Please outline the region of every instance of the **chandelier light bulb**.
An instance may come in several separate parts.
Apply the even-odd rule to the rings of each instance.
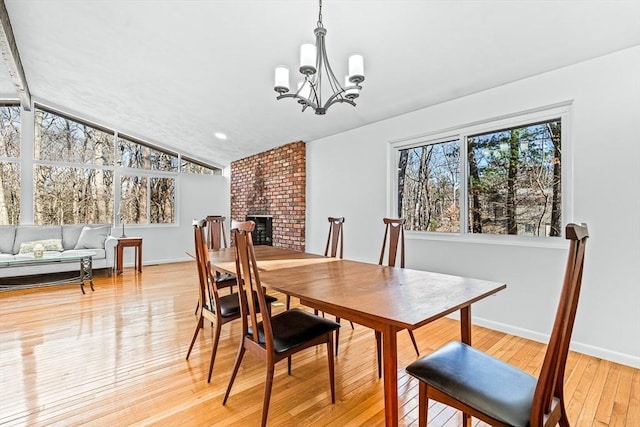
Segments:
[[[317,50],[315,45],[311,44],[302,44],[300,51],[300,72],[305,75],[311,75],[316,73],[316,64]]]
[[[356,54],[358,55],[353,55],[349,57],[349,81],[357,84],[364,81],[364,63],[363,65],[364,60],[362,55]]]
[[[289,68],[282,65],[278,65],[275,70],[275,79],[274,90],[280,94],[285,93],[289,91]]]

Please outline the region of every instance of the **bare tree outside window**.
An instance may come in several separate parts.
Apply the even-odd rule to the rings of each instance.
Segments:
[[[148,196],[148,181],[147,177],[139,176],[123,176],[121,179],[121,191],[120,214],[123,221],[130,224],[144,224],[148,223],[148,216],[147,209],[149,197]]]
[[[35,223],[41,225],[73,224],[86,223],[111,223],[113,216],[113,171],[91,168],[80,168],[60,166],[34,165],[34,215]]]
[[[20,107],[11,105],[0,105],[0,157],[14,158],[17,159],[20,157],[21,119]]]
[[[127,138],[118,137],[118,150],[120,154],[120,158],[118,162],[122,167],[173,172],[178,172],[178,168],[179,164],[177,155],[156,149],[150,147]]]
[[[113,166],[114,140],[114,135],[94,127],[38,108],[35,113],[35,133],[34,156],[36,160],[43,160],[105,166]]]
[[[20,216],[20,196],[21,192],[20,181],[20,163],[9,161],[0,161],[0,225],[15,225],[19,224]],[[13,159],[17,160],[20,156],[21,124],[21,112],[19,106],[11,105],[0,105],[0,158]]]
[[[401,217],[406,220],[405,226],[407,230],[443,232],[460,232],[459,178],[460,149],[459,142],[455,141],[436,143],[400,150],[399,154],[398,175],[398,211]]]
[[[114,149],[114,135],[109,132],[51,112],[36,108],[35,115],[35,127],[34,156],[36,160],[46,161],[47,165],[36,163],[34,167],[34,224],[112,223],[113,219],[114,199],[113,157]]]
[[[211,175],[221,175],[222,171],[218,168],[210,167],[199,164],[188,160],[183,157],[181,160],[181,167],[180,169],[182,173],[202,174]]]
[[[151,223],[175,223],[175,179],[171,178],[162,178],[152,177],[150,182],[151,192],[150,197],[151,207]]]

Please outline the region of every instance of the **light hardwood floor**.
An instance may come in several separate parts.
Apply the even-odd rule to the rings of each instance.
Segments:
[[[136,426],[151,425],[166,426],[257,425],[260,420],[265,370],[262,363],[250,354],[246,355],[227,405],[222,407],[222,400],[239,341],[240,326],[238,322],[223,326],[219,349],[211,384],[206,382],[211,340],[210,324],[199,338],[189,361],[185,356],[196,322],[194,314],[197,297],[195,262],[187,262],[145,267],[142,275],[128,268],[122,276],[96,278],[96,291],[83,296],[76,284],[0,293],[0,425],[43,426],[48,425]],[[336,360],[336,405],[330,402],[325,350],[307,350],[293,357],[293,373],[288,377],[285,362],[277,365],[269,417],[270,426],[383,426],[384,422],[382,381],[377,378],[374,333],[359,324],[353,330],[343,321],[339,354]],[[568,362],[566,384],[569,418],[572,426],[640,426],[640,370],[571,352]],[[479,327],[473,327],[473,345],[536,375],[544,353],[544,345]],[[399,334],[399,385],[401,426],[417,425],[417,381],[404,373],[404,367],[416,358],[407,334]],[[459,336],[457,321],[442,319],[415,332],[422,355]],[[450,408],[434,403],[430,410],[430,426],[460,426],[461,415]],[[275,295],[284,303],[284,295]]]

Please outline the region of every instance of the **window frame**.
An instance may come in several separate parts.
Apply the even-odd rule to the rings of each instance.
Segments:
[[[179,153],[159,146],[128,134],[83,118],[78,115],[66,113],[57,108],[38,102],[34,106],[34,110],[27,125],[33,128],[30,144],[32,149],[28,153],[21,150],[21,158],[17,161],[23,169],[26,164],[32,170],[27,179],[32,181],[28,187],[34,191],[29,191],[31,210],[30,214],[31,218],[27,221],[20,221],[20,223],[31,224],[35,223],[35,190],[33,180],[33,169],[37,166],[48,166],[70,168],[86,168],[113,171],[113,217],[111,221],[116,227],[122,224],[119,215],[121,200],[121,177],[126,175],[131,176],[144,176],[148,179],[147,190],[147,222],[132,224],[132,226],[148,228],[163,227],[175,227],[180,225],[181,220],[180,216],[181,168],[182,158],[192,159]],[[109,165],[84,164],[71,161],[39,160],[35,158],[35,142],[36,110],[40,110],[106,132],[114,138],[113,155],[113,164]],[[119,155],[118,138],[124,138],[130,142],[142,145],[156,151],[175,156],[177,166],[176,170],[170,171],[155,169],[135,168],[123,167],[118,163]],[[152,178],[169,178],[173,180],[174,189],[173,193],[174,221],[170,223],[157,223],[151,222],[151,200],[150,183]],[[221,175],[223,169],[205,162],[197,162],[214,171],[219,170]],[[23,185],[25,177],[22,168],[20,181]],[[23,119],[22,129],[26,124]],[[21,214],[26,213],[21,210]]]
[[[388,171],[387,216],[398,217],[398,164],[400,150],[432,144],[440,143],[457,139],[460,146],[460,191],[460,232],[407,231],[404,233],[408,239],[417,239],[525,246],[548,247],[564,247],[564,229],[561,236],[521,236],[483,233],[472,233],[468,231],[469,220],[468,215],[468,185],[469,171],[467,138],[479,134],[560,118],[562,129],[562,159],[561,182],[562,200],[561,223],[566,224],[573,219],[572,177],[573,163],[571,125],[571,101],[560,103],[464,124],[419,135],[392,140],[388,142]]]

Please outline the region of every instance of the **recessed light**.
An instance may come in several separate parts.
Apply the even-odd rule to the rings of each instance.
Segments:
[[[214,133],[214,135],[215,137],[222,140],[226,140],[227,139],[227,135],[223,133],[219,132]]]

